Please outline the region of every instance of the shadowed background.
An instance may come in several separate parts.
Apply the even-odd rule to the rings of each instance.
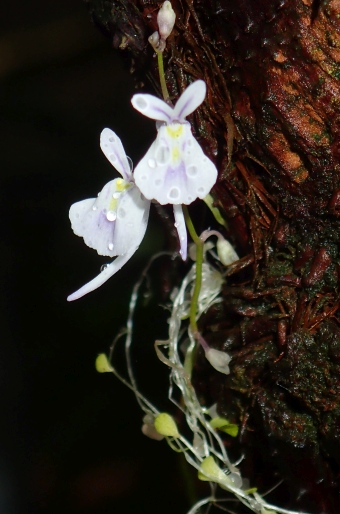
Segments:
[[[154,134],[154,123],[144,119],[130,107],[130,98],[133,93],[133,82],[123,62],[92,22],[81,0],[51,2],[21,1],[7,2],[1,22],[0,54],[1,156],[1,307],[0,377],[2,406],[0,468],[0,509],[2,514],[23,513],[62,513],[160,512],[185,512],[186,504],[180,483],[178,461],[165,444],[150,441],[140,433],[141,414],[131,393],[113,377],[96,373],[94,363],[97,354],[108,349],[113,338],[125,321],[129,296],[134,282],[151,254],[162,247],[162,228],[159,222],[151,220],[147,236],[139,251],[118,275],[98,291],[73,304],[66,303],[66,296],[94,276],[105,261],[73,234],[69,225],[68,210],[71,203],[97,194],[116,174],[99,149],[99,134],[106,125],[119,133],[129,154],[135,162],[151,141]],[[142,359],[152,353],[152,339],[148,338],[148,322],[144,321],[139,365],[148,370]],[[165,336],[160,320],[159,336]]]

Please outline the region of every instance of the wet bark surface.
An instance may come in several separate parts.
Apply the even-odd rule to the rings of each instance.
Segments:
[[[340,432],[340,329],[337,316],[339,305],[340,175],[339,115],[340,111],[340,2],[336,0],[238,0],[194,1],[172,2],[178,18],[164,55],[168,87],[174,98],[194,79],[203,78],[208,86],[207,100],[189,120],[200,143],[219,168],[219,180],[213,191],[217,204],[228,223],[226,235],[234,244],[242,259],[224,270],[228,278],[223,291],[223,304],[210,310],[201,321],[201,329],[210,344],[232,354],[231,373],[227,378],[213,371],[203,359],[198,362],[195,377],[197,391],[206,402],[217,402],[220,413],[242,426],[238,444],[246,457],[241,467],[244,475],[261,491],[284,479],[271,498],[283,507],[310,512],[331,514],[339,512]],[[87,0],[94,21],[112,40],[113,47],[124,53],[139,87],[159,93],[156,62],[146,38],[156,29],[157,3],[147,1]]]

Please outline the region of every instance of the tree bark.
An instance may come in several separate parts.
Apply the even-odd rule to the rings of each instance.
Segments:
[[[232,354],[231,373],[227,378],[212,370],[203,358],[198,361],[195,377],[196,388],[207,401],[217,401],[220,413],[242,426],[238,447],[246,454],[242,473],[262,491],[282,478],[284,482],[274,494],[281,506],[310,512],[334,514],[339,512],[340,429],[340,328],[337,313],[339,305],[340,177],[339,115],[340,111],[340,0],[175,0],[172,4],[177,15],[176,24],[164,54],[167,84],[174,99],[193,79],[202,78],[207,82],[207,99],[190,120],[200,144],[219,169],[219,180],[213,191],[216,201],[228,223],[227,237],[233,241],[242,260],[227,268],[228,279],[223,291],[224,303],[210,310],[201,321],[201,329],[210,344]],[[87,0],[93,19],[112,38],[113,46],[125,53],[137,81],[159,93],[156,63],[147,38],[155,30],[159,4],[145,0]]]

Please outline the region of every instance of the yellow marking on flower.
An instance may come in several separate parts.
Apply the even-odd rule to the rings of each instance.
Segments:
[[[172,151],[172,159],[173,161],[177,161],[179,159],[180,153],[178,146],[175,146]]]
[[[115,191],[112,196],[110,200],[108,209],[111,211],[116,211],[119,197],[121,192],[128,190],[131,186],[132,185],[130,182],[126,181],[120,178],[115,180]]]
[[[109,205],[109,210],[112,211],[116,211],[117,207],[118,200],[115,198],[111,198]]]
[[[123,179],[120,179],[120,178],[116,180],[116,188],[118,192],[121,192],[129,188],[131,184]]]
[[[167,134],[172,138],[177,138],[181,136],[183,131],[183,125],[181,124],[173,124],[166,127]]]

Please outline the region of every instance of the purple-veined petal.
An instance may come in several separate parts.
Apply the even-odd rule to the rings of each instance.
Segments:
[[[173,110],[173,119],[180,122],[183,122],[187,116],[193,112],[204,100],[206,95],[206,83],[202,80],[197,80],[187,87],[178,100],[174,109]]]
[[[113,262],[103,269],[100,274],[89,282],[73,293],[67,297],[67,301],[73,301],[78,299],[93,291],[99,287],[107,281],[111,277],[122,268],[127,261],[128,261],[138,248],[138,244],[137,246],[131,247],[127,253],[123,255],[118,256]]]
[[[131,100],[133,107],[144,115],[152,119],[169,123],[173,120],[173,109],[161,99],[149,94],[135,94]]]
[[[174,123],[160,127],[156,139],[146,154],[136,167],[134,174],[135,183],[146,198],[150,200],[155,199],[161,204],[190,204],[197,198],[204,198],[209,192],[217,180],[217,170],[214,164],[203,152],[199,144],[192,135],[190,124],[186,123]]]
[[[122,176],[126,181],[131,180],[132,173],[130,167],[124,148],[120,139],[111,129],[106,128],[101,132],[100,139],[100,146],[104,154],[109,161],[114,167]]]
[[[184,215],[181,205],[174,205],[173,209],[174,211],[175,225],[178,235],[180,243],[180,254],[183,260],[186,260],[187,256],[187,233]]]

